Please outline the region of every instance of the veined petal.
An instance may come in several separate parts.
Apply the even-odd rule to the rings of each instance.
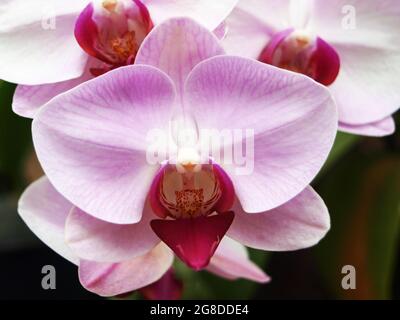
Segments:
[[[328,211],[323,201],[311,187],[308,187],[300,194],[280,207],[263,213],[251,214],[244,212],[238,201],[232,210],[235,212],[235,219],[228,233],[230,237],[249,247],[269,251],[285,251],[303,249],[317,244],[326,234],[330,228],[330,219]]]
[[[270,0],[266,1],[258,0],[241,0],[238,5],[237,8],[246,12],[254,17],[259,20],[264,22],[268,29],[275,32],[281,30],[291,27],[290,20],[291,20],[290,13],[290,4],[291,0]]]
[[[364,47],[377,48],[399,48],[400,42],[400,36],[398,32],[400,25],[399,14],[400,16],[400,9],[399,2],[395,0],[384,0],[380,1],[370,0],[334,0],[330,1],[314,1],[313,10],[309,27],[315,31],[320,36],[330,43],[337,45],[356,44]]]
[[[211,31],[217,28],[225,19],[233,9],[238,2],[238,0],[204,0],[200,1],[196,0],[141,0],[148,8],[152,18],[155,23],[160,23],[168,19],[175,17],[188,17],[193,19],[203,25]]]
[[[61,94],[93,78],[90,69],[98,64],[90,58],[89,61],[82,76],[77,78],[52,84],[36,85],[32,86],[22,85],[18,85],[14,95],[12,107],[15,113],[21,116],[29,118],[34,118],[39,109],[57,95]]]
[[[238,197],[245,211],[250,212],[261,212],[272,209],[285,203],[303,190],[316,175],[324,163],[333,144],[337,128],[337,116],[336,107],[327,89],[305,76],[282,70],[259,62],[237,57],[222,56],[212,58],[198,65],[189,76],[186,85],[186,105],[194,115],[201,129],[240,131],[243,137],[233,145],[232,149],[247,144],[249,149],[244,163],[236,162],[225,164],[223,157],[220,163],[232,180]],[[250,131],[249,139],[246,139],[246,131]]]
[[[398,110],[400,106],[400,76],[400,45],[398,50],[389,49],[387,50],[376,48],[372,48],[356,45],[336,45],[336,48],[341,58],[341,69],[338,77],[334,83],[329,87],[336,100],[339,112],[339,121],[354,125],[361,125],[367,123],[376,122],[390,116]]]
[[[51,15],[56,16],[68,14],[78,14],[87,4],[89,0],[70,0],[66,2],[65,0],[37,0],[33,1],[17,0],[2,0],[0,7],[0,31],[8,30],[20,27],[33,22],[41,22],[45,19],[51,17]]]
[[[53,250],[66,259],[75,264],[79,264],[79,259],[66,244],[64,238],[64,228],[66,219],[73,205],[63,197],[55,190],[46,177],[42,177],[27,188],[20,198],[18,206],[18,212],[22,219],[37,237]]]
[[[220,276],[232,280],[242,278],[262,283],[270,282],[270,277],[266,274],[255,264],[249,258],[247,250],[243,245],[228,237],[224,237],[219,247],[212,258],[208,267],[207,270]]]
[[[221,23],[213,32],[219,40],[221,40],[225,38],[227,33],[227,26],[225,21]]]
[[[4,0],[0,5],[0,58],[1,62],[0,69],[0,78],[10,82],[33,85],[58,82],[79,77],[83,72],[87,60],[87,56],[76,42],[73,32],[75,24],[75,20],[87,1],[79,0],[66,1],[52,0],[25,1],[19,0]]]
[[[173,103],[175,99],[175,93],[172,82],[166,75],[152,67],[144,66],[127,66],[110,72],[103,76],[85,83],[55,98],[42,108],[33,123],[33,138],[38,157],[44,170],[54,185],[64,196],[81,209],[99,219],[113,223],[127,224],[138,222],[141,217],[146,197],[158,165],[149,165],[146,158],[147,136],[153,129],[164,129],[168,124]]]
[[[344,132],[356,134],[361,135],[376,137],[380,137],[390,135],[395,132],[395,122],[392,116],[379,121],[362,125],[352,125],[344,123],[339,123],[339,130]]]
[[[318,34],[333,45],[340,55],[342,64],[339,76],[331,88],[337,102],[339,110],[340,122],[350,125],[354,128],[370,123],[375,123],[393,114],[400,107],[400,95],[399,91],[400,81],[398,75],[400,71],[400,35],[398,31],[400,27],[400,6],[398,1],[394,0],[375,1],[371,0],[335,0],[323,2],[315,1],[314,10],[312,17],[311,26]],[[378,133],[368,130],[372,135],[383,135],[384,133]]]
[[[161,243],[145,255],[135,258],[125,262],[111,264],[86,261],[81,261],[79,268],[79,277],[82,285],[88,290],[101,296],[114,296],[139,289],[157,281],[170,269],[174,257],[170,249]]]
[[[67,219],[65,229],[65,238],[68,245],[80,259],[101,262],[119,262],[129,260],[147,253],[160,242],[150,227],[150,220],[155,217],[148,205],[146,206],[143,213],[142,219],[137,224],[129,224],[119,225],[106,222],[92,217],[76,207],[73,208]]]
[[[151,65],[167,73],[174,81],[180,96],[182,94],[183,86],[187,76],[198,63],[210,57],[225,53],[224,52],[216,36],[193,20],[185,18],[178,18],[169,20],[156,27],[143,42],[135,61],[138,64]]]
[[[291,0],[289,4],[289,18],[290,24],[293,28],[300,29],[306,29],[311,18],[312,12],[314,5],[315,0]]]
[[[222,40],[222,44],[227,54],[237,55],[243,57],[257,59],[260,55],[263,49],[269,41],[275,30],[269,27],[266,20],[258,18],[244,9],[243,10],[240,4],[229,16],[226,21],[227,32],[226,37]],[[246,3],[246,1],[242,1],[242,2]],[[266,0],[264,3],[268,3]]]

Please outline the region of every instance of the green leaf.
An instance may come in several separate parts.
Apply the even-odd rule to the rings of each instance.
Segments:
[[[334,145],[331,151],[327,160],[324,165],[319,175],[319,177],[323,176],[334,165],[349,151],[361,140],[360,136],[349,134],[341,132],[338,132],[335,141]]]
[[[0,230],[0,251],[6,251],[15,250],[28,247],[33,247],[41,245],[40,241],[29,229],[18,215],[17,212],[17,204],[18,198],[12,195],[0,195],[0,213],[1,217]]]
[[[332,227],[327,236],[315,249],[323,275],[332,291],[339,298],[364,299],[386,299],[391,297],[393,274],[398,247],[400,218],[400,157],[396,155],[377,155],[360,157],[355,154],[343,160],[330,175],[326,176],[319,186],[319,192],[327,204],[331,214],[332,222]],[[356,269],[356,290],[344,290],[340,284],[344,276],[341,271],[344,265],[353,265]]]
[[[13,94],[16,86],[0,80],[0,173],[3,179],[9,179],[13,187],[19,186],[21,181],[23,172],[22,168],[24,159],[28,148],[31,144],[30,123],[30,119],[25,119],[14,114],[11,108]]]

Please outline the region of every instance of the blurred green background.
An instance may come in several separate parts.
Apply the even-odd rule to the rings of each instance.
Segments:
[[[329,159],[313,185],[326,202],[331,214],[332,227],[326,238],[316,247],[295,252],[269,253],[251,250],[251,256],[272,278],[272,283],[261,285],[242,280],[232,282],[223,280],[205,272],[195,273],[180,263],[176,263],[177,276],[184,281],[184,298],[199,299],[229,298],[240,299],[400,299],[400,241],[399,237],[400,205],[400,133],[386,138],[366,138],[339,133]],[[28,184],[41,176],[42,172],[32,149],[30,127],[31,121],[17,116],[11,110],[12,96],[16,86],[0,81],[0,299],[98,299],[80,286],[75,266],[64,260],[39,241],[22,222],[16,211],[18,197]],[[57,290],[45,291],[41,288],[41,267],[48,264],[55,265],[57,272]],[[341,272],[344,265],[353,265],[356,269],[356,290],[344,290],[340,284],[344,276]]]

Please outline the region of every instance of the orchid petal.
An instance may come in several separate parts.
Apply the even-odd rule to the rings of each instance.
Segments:
[[[336,45],[359,45],[365,48],[390,48],[399,47],[400,43],[399,41],[400,37],[398,31],[400,27],[400,22],[399,18],[400,12],[400,7],[397,0],[384,0],[380,1],[370,0],[334,0],[330,1],[314,1],[313,10],[309,24],[309,28],[316,31],[320,36],[330,43]]]
[[[303,249],[317,244],[326,234],[330,228],[330,220],[328,211],[323,201],[310,186],[296,197],[278,208],[258,214],[249,214],[243,211],[238,201],[233,209],[235,213],[235,219],[231,227],[228,232],[228,236],[249,247],[270,251],[285,251]]]
[[[106,222],[92,217],[76,207],[73,208],[67,219],[65,229],[65,238],[67,243],[77,256],[81,259],[99,262],[119,262],[128,260],[145,254],[158,244],[160,241],[150,227],[150,220],[154,217],[149,206],[146,206],[141,221],[135,224],[129,224],[119,225]]]
[[[87,1],[79,0],[64,1],[56,0],[40,0],[34,1],[12,0],[3,0],[0,6],[0,58],[1,62],[0,69],[0,78],[10,82],[31,85],[58,82],[76,78],[82,75],[88,56],[81,50],[74,37],[75,20]]]
[[[190,75],[186,84],[186,104],[202,129],[240,131],[243,139],[235,142],[236,146],[247,143],[249,150],[244,163],[225,164],[223,158],[220,163],[233,182],[236,193],[246,212],[261,212],[272,209],[283,204],[301,192],[313,179],[324,163],[333,144],[337,128],[337,115],[335,105],[327,89],[307,77],[244,58],[223,56],[211,58],[197,66]],[[249,143],[245,137],[246,131],[250,132]],[[254,149],[251,143],[254,139]]]
[[[222,40],[222,44],[225,50],[228,54],[232,54],[244,57],[257,59],[260,55],[264,47],[266,46],[274,32],[269,28],[264,19],[260,19],[244,10],[239,7],[238,6],[226,20],[227,30],[226,37]],[[246,42],[246,46],[242,44]]]
[[[368,136],[377,137],[381,137],[393,134],[395,131],[395,122],[392,116],[379,121],[362,125],[352,125],[344,123],[339,123],[339,130],[344,132],[361,135]]]
[[[110,72],[103,76],[87,82],[72,90],[55,98],[42,108],[33,123],[33,138],[38,157],[44,170],[57,189],[74,204],[92,216],[108,222],[120,224],[138,222],[141,217],[145,200],[158,165],[149,165],[146,158],[146,151],[148,146],[147,135],[153,129],[165,128],[168,124],[175,94],[172,82],[161,72],[149,66],[127,66]]]
[[[339,112],[339,121],[354,125],[360,125],[372,122],[376,122],[390,116],[398,110],[400,106],[400,79],[398,75],[400,74],[400,46],[398,51],[368,48],[361,46],[335,46],[341,58],[341,69],[338,77],[334,83],[329,87],[334,96],[338,106]]]
[[[196,0],[141,0],[147,7],[150,12],[152,20],[156,23],[161,23],[171,18],[178,17],[186,17],[191,18],[203,25],[211,31],[217,28],[225,19],[230,13],[238,2],[238,0],[204,0],[200,1]]]
[[[52,84],[36,85],[34,86],[18,85],[14,95],[12,107],[15,113],[21,116],[29,118],[34,118],[39,109],[57,95],[61,94],[93,78],[90,69],[98,64],[90,58],[83,75],[78,78],[56,83]]]
[[[247,12],[247,13],[260,21],[263,21],[268,28],[271,32],[275,32],[289,28],[291,20],[289,8],[290,6],[291,0],[270,0],[266,1],[254,0],[246,0],[244,1],[240,1],[237,7],[241,10]]]
[[[186,18],[178,18],[169,20],[153,29],[153,30],[144,41],[136,57],[136,63],[154,66],[168,74],[174,81],[178,91],[178,94],[182,94],[183,86],[187,76],[194,67],[200,62],[210,57],[225,53],[220,45],[216,36],[196,22]]]
[[[164,276],[156,282],[155,282],[144,288],[140,289],[140,293],[143,295],[145,299],[150,300],[178,300],[182,298],[183,292],[183,283],[176,276],[172,267],[164,275]]]
[[[81,261],[79,268],[79,277],[82,285],[88,290],[102,296],[114,296],[139,289],[157,281],[170,269],[174,257],[172,253],[164,244],[161,243],[145,255],[135,258],[125,262],[111,264],[87,261]]]
[[[385,0],[381,1],[367,0],[335,0],[322,2],[315,0],[314,9],[310,26],[320,36],[333,45],[341,57],[341,71],[338,78],[331,87],[339,108],[340,122],[355,126],[379,121],[390,116],[399,109],[400,103],[400,80],[398,76],[400,72],[400,36],[398,31],[400,27],[400,7],[397,0]]]
[[[211,260],[207,270],[219,276],[232,280],[242,278],[262,283],[270,282],[269,276],[264,273],[258,266],[249,259],[247,250],[243,245],[228,237],[224,237],[220,245]]]
[[[79,259],[66,244],[64,238],[64,227],[66,219],[73,205],[65,199],[55,190],[46,177],[42,177],[27,188],[20,198],[18,208],[18,213],[30,229],[37,235],[39,239],[64,258],[75,264],[79,264]]]

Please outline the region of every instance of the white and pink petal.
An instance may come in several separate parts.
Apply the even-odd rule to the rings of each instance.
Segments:
[[[197,120],[199,128],[215,130],[250,130],[254,137],[254,148],[249,144],[249,152],[246,156],[246,163],[224,164],[223,158],[221,164],[232,180],[238,197],[245,211],[250,212],[263,212],[282,205],[298,194],[308,185],[318,172],[327,158],[333,144],[337,128],[337,113],[335,104],[327,89],[305,76],[283,70],[255,61],[238,57],[221,56],[208,59],[197,66],[189,76],[186,85],[186,105]],[[234,143],[242,146],[245,138],[244,132],[242,138]]]
[[[78,208],[74,207],[67,218],[65,228],[65,241],[71,249],[80,259],[101,262],[120,262],[129,260],[147,253],[161,241],[150,228],[150,221],[155,217],[148,205],[144,210],[142,218],[138,223],[132,224],[115,224],[106,222],[95,218],[87,214]]]
[[[211,32],[193,20],[185,18],[171,19],[161,24],[154,29],[144,41],[140,48],[135,61],[136,64],[151,65],[163,71],[173,79],[179,95],[182,95],[184,84],[188,75],[197,64],[206,59],[214,56],[223,54],[224,50],[219,43],[218,38]]]
[[[77,78],[60,82],[48,84],[28,86],[30,85],[18,85],[13,98],[12,108],[15,113],[23,117],[30,118],[34,118],[39,109],[53,98],[73,88],[86,81],[93,79],[93,75],[90,71],[91,67],[95,67],[99,64],[90,58],[83,75]]]
[[[170,249],[161,243],[145,255],[120,263],[103,263],[81,260],[79,267],[79,276],[81,284],[88,290],[101,296],[115,296],[136,290],[147,286],[159,280],[171,267],[174,257]]]
[[[76,78],[82,75],[88,58],[78,45],[74,37],[75,19],[88,1],[82,0],[63,1],[57,0],[41,0],[37,1],[5,0],[0,5],[0,58],[2,62],[0,66],[0,78],[10,82],[28,85],[33,85],[58,82]]]
[[[393,117],[388,117],[384,119],[376,122],[358,125],[353,125],[340,122],[339,125],[339,130],[344,132],[361,135],[368,136],[377,137],[381,137],[393,134],[396,128],[395,123]]]
[[[67,217],[73,206],[73,205],[57,192],[46,177],[42,177],[27,188],[20,198],[18,206],[18,213],[22,219],[37,237],[53,250],[66,259],[75,264],[79,264],[79,259],[67,245],[64,238],[64,228]]]
[[[246,213],[238,202],[234,205],[235,218],[233,223],[227,234],[232,238],[248,247],[268,251],[288,251],[306,248],[317,244],[326,234],[330,228],[330,219],[327,207],[315,191],[310,187],[308,187],[296,197],[283,205],[275,209],[261,213],[252,214]]]
[[[389,49],[373,48],[362,45],[336,45],[336,49],[341,57],[341,67],[339,75],[335,82],[329,87],[335,98],[338,107],[339,115],[339,121],[345,123],[352,125],[361,125],[379,121],[390,116],[400,108],[400,79],[398,75],[400,72],[400,45],[398,50]]]
[[[178,17],[187,17],[195,20],[207,28],[212,31],[220,25],[231,12],[238,2],[238,0],[204,0],[200,1],[196,0],[141,0],[147,7],[150,13],[152,20],[157,24],[161,23],[171,18]]]
[[[249,258],[247,250],[244,246],[228,237],[224,237],[221,242],[219,247],[208,265],[207,270],[217,275],[231,280],[235,280],[241,278],[261,283],[265,283],[270,281],[270,277],[259,267],[253,262]]]
[[[33,123],[33,139],[40,163],[50,180],[63,195],[77,206],[89,214],[104,221],[123,224],[135,223],[140,220],[148,191],[158,166],[147,164],[146,153],[148,142],[147,135],[154,129],[164,129],[168,124],[175,99],[175,91],[171,80],[163,73],[152,67],[144,66],[128,66],[110,72],[103,76],[85,83],[67,93],[56,97],[40,110]]]

